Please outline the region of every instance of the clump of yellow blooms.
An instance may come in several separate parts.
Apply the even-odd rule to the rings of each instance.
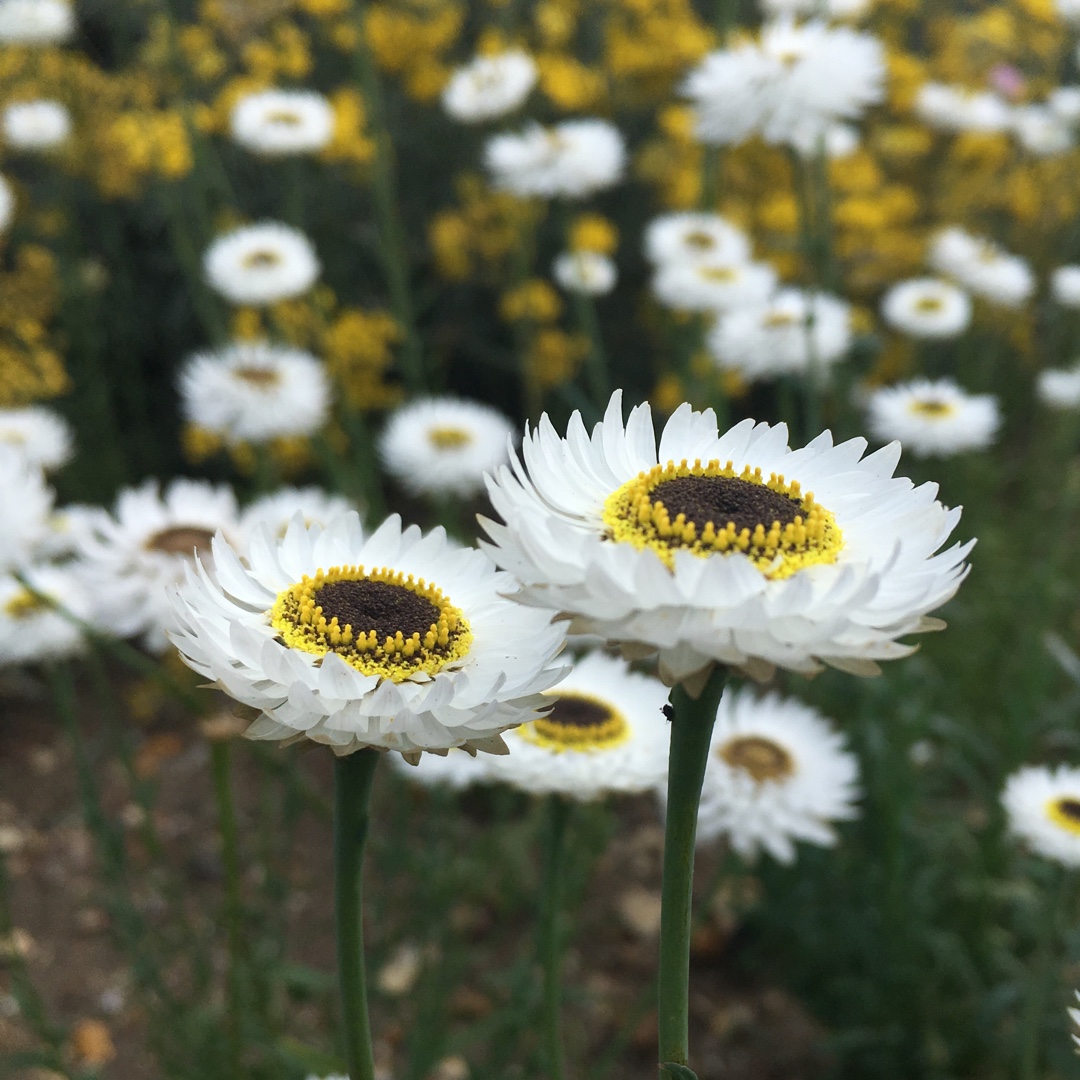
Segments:
[[[16,406],[57,396],[70,390],[70,381],[55,343],[50,340],[48,327],[56,312],[59,299],[56,259],[48,249],[39,245],[24,245],[15,253],[13,269],[0,273],[0,407]]]
[[[562,313],[563,307],[562,301],[555,289],[545,279],[535,278],[527,281],[503,294],[499,307],[501,315],[509,322],[547,323],[556,321]]]
[[[402,329],[390,315],[384,312],[348,309],[341,312],[327,328],[323,340],[323,353],[329,371],[349,408],[371,410],[385,409],[400,402],[402,394],[399,387],[386,380],[393,363],[394,349],[403,339]]]
[[[568,237],[568,248],[573,251],[592,252],[607,255],[613,254],[617,247],[619,236],[617,227],[608,219],[598,214],[584,214],[576,218],[571,225]]]

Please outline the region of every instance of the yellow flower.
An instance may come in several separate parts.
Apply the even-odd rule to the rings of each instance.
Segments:
[[[562,311],[562,302],[554,288],[544,279],[532,279],[503,294],[499,307],[500,313],[507,322],[528,321],[538,323],[552,322],[558,319]]]
[[[375,157],[376,143],[365,134],[366,112],[363,99],[359,92],[350,87],[337,90],[329,97],[334,111],[334,131],[330,144],[319,154],[323,160],[333,162],[349,162],[359,165],[366,165]]]
[[[531,380],[542,388],[549,388],[563,384],[572,380],[589,350],[588,340],[581,335],[569,334],[559,329],[547,328],[537,332],[530,342],[525,361],[527,372]]]
[[[615,251],[618,245],[618,230],[609,220],[597,214],[584,214],[575,219],[571,226],[568,239],[568,247],[575,251],[586,251],[609,255]]]
[[[328,370],[338,385],[347,404],[354,409],[382,409],[392,406],[401,398],[400,390],[384,381],[393,363],[393,347],[403,339],[403,332],[395,320],[386,312],[351,309],[342,312],[327,330],[322,344]]]
[[[606,83],[602,72],[588,67],[572,56],[556,53],[546,53],[537,57],[540,90],[558,107],[565,110],[577,110],[596,106],[606,95]]]
[[[429,227],[429,242],[435,256],[437,270],[440,275],[450,281],[462,281],[468,278],[472,269],[472,261],[469,250],[470,230],[463,216],[454,212],[448,211],[436,215]]]

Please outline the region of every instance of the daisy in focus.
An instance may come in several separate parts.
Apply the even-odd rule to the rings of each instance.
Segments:
[[[875,437],[883,441],[899,440],[905,449],[919,457],[950,456],[965,451],[982,449],[992,444],[1000,423],[998,400],[992,395],[970,395],[950,379],[932,380],[920,379],[873,391],[868,400],[868,425]]]
[[[0,444],[13,448],[24,458],[28,465],[49,471],[59,468],[70,459],[73,451],[73,438],[70,426],[58,413],[43,406],[30,406],[16,409],[0,409]]]
[[[321,271],[320,263],[309,240],[298,230],[277,222],[264,222],[235,229],[216,238],[204,254],[204,270],[209,284],[230,302],[239,305],[265,305],[302,295],[314,285]]]
[[[899,332],[915,338],[930,339],[944,339],[960,336],[971,323],[972,305],[967,293],[948,282],[935,278],[917,278],[901,282],[891,287],[882,299],[881,312],[886,323]]]
[[[442,104],[448,115],[462,123],[477,123],[504,116],[520,107],[524,103],[536,82],[538,73],[535,62],[528,54],[520,50],[510,50],[499,54],[478,56],[468,64],[456,70],[442,92]]]
[[[277,157],[316,152],[326,147],[333,137],[335,120],[333,108],[324,96],[314,91],[269,89],[241,97],[236,103],[230,117],[230,129],[233,139],[248,150],[266,157]]]
[[[1036,853],[1067,867],[1080,867],[1080,769],[1064,766],[1052,768],[1041,766],[1025,766],[1008,777],[1001,798],[1007,817],[1009,831]]]
[[[263,527],[253,538],[246,561],[221,536],[213,541],[214,577],[198,561],[174,596],[172,639],[187,664],[237,700],[263,712],[246,734],[252,739],[285,740],[304,737],[331,747],[338,756],[368,747],[397,750],[415,760],[422,751],[443,751],[455,746],[497,753],[505,752],[501,732],[541,715],[549,701],[543,695],[565,671],[555,658],[564,644],[564,625],[551,622],[551,613],[527,609],[503,598],[513,580],[493,568],[483,553],[452,544],[440,528],[425,535],[392,516],[368,536],[355,512],[334,518],[326,528],[295,518],[280,541]]]

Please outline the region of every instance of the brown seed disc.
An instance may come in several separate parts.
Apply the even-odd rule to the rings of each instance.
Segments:
[[[700,531],[711,521],[717,530],[732,522],[738,532],[748,528],[752,533],[759,523],[767,530],[778,521],[782,527],[794,521],[795,517],[803,514],[800,503],[763,485],[740,479],[717,476],[684,476],[661,482],[651,492],[652,502],[661,501],[673,522],[680,513]]]
[[[403,586],[372,580],[335,580],[323,585],[315,594],[315,603],[322,608],[323,617],[329,622],[335,616],[340,627],[352,626],[354,634],[375,631],[380,642],[400,631],[405,639],[418,632],[422,639],[433,624],[439,622],[439,609],[425,598]]]

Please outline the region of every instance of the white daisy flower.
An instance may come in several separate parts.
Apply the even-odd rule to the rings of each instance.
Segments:
[[[24,455],[13,447],[0,444],[0,572],[29,564],[47,542],[51,533],[54,493],[46,483],[42,471],[28,463]]]
[[[240,341],[216,351],[195,354],[182,366],[177,379],[182,414],[187,421],[220,436],[229,443],[246,442],[260,443],[279,436],[310,436],[323,427],[328,417],[331,389],[323,364],[312,355],[298,349],[254,341]]]
[[[917,278],[901,282],[891,287],[883,297],[881,307],[883,319],[894,329],[913,338],[944,339],[958,336],[966,331],[970,324],[972,315],[972,304],[967,294],[952,284],[937,278]]]
[[[500,523],[481,518],[493,557],[522,581],[517,599],[570,614],[572,632],[593,633],[642,654],[658,650],[661,675],[668,684],[704,671],[713,661],[765,670],[773,664],[804,672],[816,670],[818,659],[858,674],[877,670],[874,660],[905,656],[913,650],[894,639],[938,625],[924,617],[951,597],[966,573],[963,562],[971,543],[935,555],[960,519],[936,501],[936,486],[892,477],[901,449],[895,444],[863,458],[867,443],[860,438],[835,446],[828,431],[800,450],[789,450],[786,427],[744,421],[720,435],[714,413],[680,405],[665,425],[658,451],[648,404],[635,407],[624,427],[618,391],[590,436],[577,412],[571,418],[566,439],[559,438],[546,414],[523,442],[524,466],[514,457],[487,486]]]
[[[44,45],[62,42],[71,36],[75,28],[74,12],[70,4],[61,0],[0,0],[0,44]]]
[[[843,359],[851,344],[852,336],[849,304],[834,296],[826,294],[811,295],[799,289],[783,289],[763,304],[734,309],[721,315],[707,337],[706,344],[720,367],[737,372],[747,381],[808,372],[813,364],[824,369]]]
[[[99,529],[103,519],[107,521],[109,514],[102,507],[83,504],[69,504],[54,511],[48,518],[48,530],[37,549],[42,559],[61,559],[75,554],[82,549],[83,543]]]
[[[582,251],[567,251],[560,254],[555,260],[553,266],[553,275],[557,283],[568,292],[575,292],[595,296],[609,294],[617,283],[617,272],[614,262],[607,256],[598,252]]]
[[[1056,88],[1047,95],[1046,104],[1053,114],[1067,124],[1074,125],[1080,122],[1080,86],[1071,85]]]
[[[333,137],[335,118],[332,105],[324,96],[315,91],[270,89],[245,95],[237,100],[230,117],[230,129],[233,139],[241,146],[263,156],[275,157],[318,152],[327,146]]]
[[[1080,308],[1080,266],[1066,265],[1057,268],[1052,273],[1050,279],[1050,287],[1053,298],[1060,305],[1071,308]]]
[[[644,248],[646,258],[656,266],[670,263],[711,262],[726,264],[748,262],[751,257],[750,243],[745,233],[726,219],[716,214],[692,212],[681,212],[662,215],[652,220],[645,229]]]
[[[410,492],[420,495],[470,497],[483,490],[485,475],[507,460],[507,446],[516,433],[514,427],[502,413],[480,403],[450,398],[416,399],[391,414],[377,444],[380,458],[387,472]]]
[[[1070,1018],[1074,1025],[1080,1026],[1080,1010],[1068,1007],[1067,1011]],[[1071,1037],[1078,1047],[1080,1047],[1080,1036],[1074,1033]],[[1074,991],[1079,1003],[1080,1001],[1080,991]]]
[[[669,262],[658,266],[652,280],[652,290],[658,301],[666,307],[680,311],[718,312],[764,303],[776,288],[777,274],[768,264],[759,262],[740,262],[698,261],[694,262]]]
[[[993,133],[1009,130],[1012,118],[1012,109],[1004,99],[990,91],[970,91],[961,87],[935,82],[927,82],[919,89],[915,102],[915,114],[931,126],[943,131]]]
[[[28,406],[22,408],[0,409],[0,443],[14,448],[30,466],[46,470],[57,469],[69,460],[73,451],[73,439],[70,426],[57,412],[42,406]]]
[[[326,529],[295,518],[280,542],[266,528],[256,533],[246,562],[219,536],[213,544],[217,584],[199,563],[174,598],[176,627],[170,635],[186,662],[237,700],[264,712],[247,732],[249,738],[274,740],[306,737],[344,754],[366,747],[393,749],[409,755],[456,746],[503,753],[501,731],[536,717],[547,701],[543,695],[564,673],[554,658],[564,643],[564,626],[550,622],[550,613],[526,609],[501,596],[513,586],[510,576],[495,571],[483,553],[451,544],[441,528],[423,536],[415,526],[403,530],[396,514],[366,537],[356,513],[335,518]]]
[[[0,234],[6,232],[14,216],[16,204],[15,193],[9,181],[0,175]]]
[[[478,755],[456,748],[451,748],[443,754],[434,751],[423,754],[415,765],[410,763],[400,755],[391,755],[391,763],[406,779],[426,787],[444,787],[454,791],[461,791],[475,784],[490,782],[487,766],[493,759],[490,754]]]
[[[1030,298],[1035,288],[1035,278],[1028,263],[1018,256],[1011,255],[990,241],[972,235],[957,227],[949,227],[937,233],[932,239],[928,256],[929,265],[939,272],[950,276],[971,292],[1003,306],[1019,307]]]
[[[1046,105],[1029,105],[1014,109],[1012,115],[1012,130],[1023,148],[1036,156],[1049,156],[1064,153],[1075,144],[1074,135],[1070,125]]]
[[[1055,0],[1054,6],[1058,14],[1064,21],[1075,25],[1080,23],[1080,0]]]
[[[699,808],[697,841],[700,845],[724,836],[738,854],[752,859],[763,849],[782,863],[794,862],[797,840],[823,846],[833,846],[838,839],[831,823],[856,817],[859,771],[857,759],[846,749],[845,740],[819,712],[794,699],[786,699],[772,692],[759,699],[752,689],[725,692],[717,712]]]
[[[302,295],[314,285],[321,271],[320,263],[308,238],[298,230],[277,222],[265,222],[238,228],[215,239],[204,254],[204,270],[210,285],[230,302],[239,305],[265,305]]]
[[[663,712],[669,693],[660,680],[631,671],[625,662],[595,651],[576,663],[567,676],[548,696],[556,701],[549,715],[506,734],[509,755],[487,762],[488,779],[503,782],[533,794],[554,793],[583,801],[614,793],[633,793],[656,789],[666,777],[670,728]]]
[[[5,143],[15,150],[45,150],[54,148],[68,139],[72,128],[71,116],[67,108],[59,102],[50,100],[36,100],[9,104],[4,110],[0,123]]]
[[[950,379],[932,380],[920,379],[873,391],[868,400],[868,424],[875,437],[884,441],[898,440],[904,448],[919,457],[939,456],[946,457],[965,451],[985,448],[993,443],[1000,421],[997,399],[992,395],[970,395]]]
[[[709,145],[720,146],[741,143],[760,130],[767,112],[767,94],[776,76],[775,64],[763,54],[757,44],[752,42],[740,42],[733,47],[708,53],[682,83],[680,93],[693,102],[695,132],[698,139]]]
[[[1001,798],[1002,804],[1007,816],[1009,831],[1025,843],[1033,852],[1068,867],[1080,867],[1080,769],[1064,766],[1052,768],[1041,766],[1025,766],[1008,777]]]
[[[452,118],[464,123],[476,123],[503,116],[517,109],[524,103],[536,82],[538,73],[534,60],[524,51],[515,49],[494,55],[477,56],[468,64],[456,70],[442,92],[442,103],[445,110]]]
[[[1036,382],[1036,395],[1043,404],[1051,408],[1065,410],[1073,410],[1080,407],[1080,364],[1068,369],[1047,369],[1040,372]]]
[[[276,536],[283,537],[294,515],[300,514],[305,524],[327,525],[331,519],[357,508],[345,497],[327,492],[321,488],[312,486],[304,488],[286,487],[254,500],[240,514],[239,531],[243,537],[251,537],[258,528],[264,525]]]
[[[62,606],[73,615],[88,622],[93,614],[88,595],[73,565],[61,566],[40,564],[25,568],[23,574],[30,589],[10,575],[0,575],[0,667],[64,659],[80,651],[84,644],[81,632],[71,621],[60,614],[49,604],[50,600]]]
[[[120,637],[140,636],[146,648],[159,654],[169,646],[164,631],[172,620],[168,590],[180,583],[198,551],[206,560],[213,536],[220,530],[234,536],[238,531],[236,498],[228,486],[177,478],[166,489],[163,497],[154,481],[120,491],[112,517],[106,514],[90,522],[90,533],[79,537],[79,551],[86,568],[86,581],[93,598],[98,621]]]
[[[582,198],[612,186],[622,178],[626,157],[624,142],[618,129],[608,122],[597,119],[568,120],[548,128],[533,123],[520,134],[501,134],[490,139],[485,150],[485,162],[496,186],[519,196]]]

